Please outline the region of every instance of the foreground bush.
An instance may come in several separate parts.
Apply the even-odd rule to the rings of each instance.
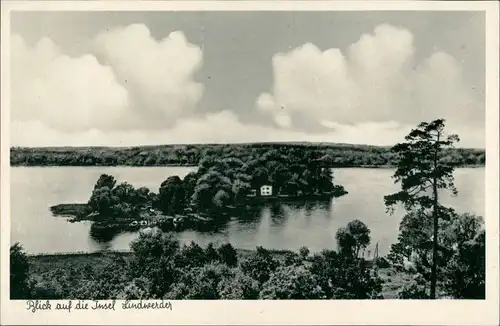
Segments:
[[[30,270],[27,257],[19,246],[12,249],[13,271],[11,278],[12,290],[17,298],[50,299],[84,299],[88,300],[101,299],[328,299],[332,298],[353,299],[366,299],[378,297],[380,290],[380,281],[364,260],[332,251],[327,251],[309,257],[307,249],[303,248],[300,254],[289,251],[279,252],[270,251],[261,247],[244,257],[239,257],[235,249],[229,243],[216,246],[209,244],[204,248],[194,243],[182,246],[172,235],[159,232],[143,232],[131,245],[132,252],[128,255],[110,254],[79,256],[79,259],[59,258],[59,265],[48,263],[37,266],[36,270]],[[66,265],[63,259],[70,259]]]
[[[460,299],[485,299],[485,237],[484,222],[482,217],[469,214],[458,214],[450,212],[449,220],[442,222],[439,237],[442,244],[439,248],[438,288],[439,297],[445,296]],[[409,299],[421,299],[429,297],[429,286],[431,263],[431,248],[428,243],[432,233],[431,226],[421,221],[427,221],[416,213],[411,213],[404,217],[400,227],[399,241],[391,247],[391,251],[388,256],[393,268],[412,274],[420,281],[408,285],[400,292],[400,298]]]

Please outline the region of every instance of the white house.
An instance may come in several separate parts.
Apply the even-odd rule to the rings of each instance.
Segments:
[[[261,185],[260,192],[261,196],[271,196],[272,194],[272,186],[268,185],[263,185],[262,187]]]

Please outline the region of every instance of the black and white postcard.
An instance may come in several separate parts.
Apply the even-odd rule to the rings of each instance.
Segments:
[[[498,106],[498,2],[398,1],[319,2],[297,1],[152,1],[2,1],[1,214],[2,324],[412,324],[495,325],[499,323]]]

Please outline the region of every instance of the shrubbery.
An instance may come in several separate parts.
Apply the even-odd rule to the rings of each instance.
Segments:
[[[154,231],[140,233],[139,237],[131,244],[132,253],[125,258],[117,256],[97,264],[88,263],[68,268],[51,268],[47,271],[30,272],[27,258],[20,246],[13,246],[11,250],[15,274],[11,274],[12,297],[44,299],[109,299],[113,298],[132,299],[317,299],[342,298],[347,299],[363,299],[374,298],[379,295],[381,282],[364,259],[331,251],[327,251],[309,256],[309,250],[303,247],[299,253],[289,251],[275,252],[259,247],[253,252],[241,257],[230,243],[217,246],[210,244],[204,248],[194,243],[181,246],[172,234]]]
[[[371,299],[380,298],[383,284],[371,263],[352,254],[352,248],[358,248],[361,243],[353,242],[351,249],[345,248],[338,251],[328,250],[311,254],[305,246],[297,253],[289,251],[270,251],[260,247],[250,253],[240,253],[228,243],[217,246],[212,244],[202,247],[194,242],[181,246],[173,235],[159,232],[142,232],[131,245],[132,252],[128,255],[117,255],[95,262],[89,260],[83,264],[55,267],[44,270],[30,264],[29,259],[18,244],[11,247],[11,297],[19,299],[155,299],[167,298],[172,299]],[[477,299],[484,298],[485,235],[481,219],[469,214],[455,215],[443,230],[443,242],[452,248],[446,255],[448,262],[440,270],[439,295],[457,298]],[[391,250],[390,261],[404,261],[399,270],[414,275],[399,289],[399,297],[405,299],[428,299],[429,267],[421,261],[428,249],[420,249],[421,255],[409,255],[410,259],[397,250]],[[376,268],[392,268],[396,266],[384,258],[378,258]],[[403,236],[393,249],[407,242],[406,237],[416,232],[402,232]],[[414,271],[404,271],[408,261],[415,265]],[[402,229],[412,224],[402,223]]]
[[[441,221],[439,236],[441,244],[439,248],[438,287],[439,295],[462,299],[485,299],[485,236],[484,223],[481,217],[470,214],[457,214],[453,213],[445,220]],[[397,244],[392,245],[388,258],[392,267],[400,271],[406,271],[415,276],[415,282],[407,285],[400,293],[400,298],[413,299],[429,298],[428,285],[431,274],[431,252],[432,248],[429,244],[432,234],[432,229],[430,223],[423,223],[427,218],[412,212],[404,217],[400,227],[400,233]]]
[[[28,281],[29,269],[29,265],[28,260],[25,254],[24,254],[22,246],[17,243],[10,247],[10,295],[11,299],[21,299],[25,297],[30,291]]]

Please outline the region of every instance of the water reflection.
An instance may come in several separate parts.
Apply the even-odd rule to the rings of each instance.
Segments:
[[[251,224],[255,222],[255,220],[259,218],[261,214],[263,207],[262,205],[248,205],[239,207],[235,210],[235,214],[231,218],[231,219],[236,220],[241,223],[249,223]]]
[[[271,220],[275,225],[282,225],[285,223],[287,215],[286,215],[283,204],[278,203],[273,203],[269,208],[270,212]]]
[[[89,233],[90,237],[95,241],[98,243],[100,243],[104,244],[110,242],[116,238],[119,234],[127,232],[121,230],[117,227],[101,227],[97,224],[93,223],[90,228]]]

